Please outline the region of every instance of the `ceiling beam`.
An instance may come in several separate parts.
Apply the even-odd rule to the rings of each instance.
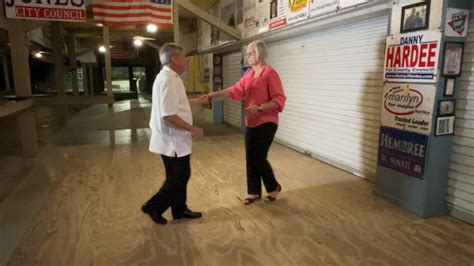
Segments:
[[[242,40],[242,36],[241,31],[237,29],[228,25],[218,18],[214,16],[209,14],[205,11],[201,9],[187,0],[175,0],[178,4],[180,6],[190,12],[196,16],[200,19],[216,27],[220,30],[228,34],[238,40]]]

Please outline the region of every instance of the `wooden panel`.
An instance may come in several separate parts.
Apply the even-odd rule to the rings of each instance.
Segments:
[[[240,204],[246,190],[244,143],[241,134],[206,138],[196,141],[193,146],[192,175],[188,189],[188,204],[191,209],[203,211],[204,217],[198,220],[171,221],[167,226],[155,225],[140,209],[141,204],[159,188],[165,176],[160,157],[149,152],[147,140],[118,146],[113,150],[106,146],[73,146],[49,150],[68,159],[63,162],[64,174],[56,180],[33,223],[20,242],[7,265],[17,265],[355,265],[470,265],[474,260],[474,227],[450,217],[422,220],[385,201],[373,198],[371,184],[354,176],[277,144],[271,147],[270,160],[283,190],[278,200],[273,203],[260,201],[249,207]],[[170,220],[171,215],[169,211],[164,216]]]

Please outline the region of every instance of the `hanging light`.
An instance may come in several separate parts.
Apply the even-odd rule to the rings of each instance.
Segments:
[[[41,52],[37,52],[33,55],[37,58],[42,58],[43,56]]]
[[[148,24],[146,28],[147,28],[147,32],[151,33],[155,33],[157,30],[157,26],[153,24]]]
[[[104,46],[100,46],[98,50],[99,50],[100,53],[105,53],[106,52],[106,48]]]
[[[141,47],[143,45],[143,41],[140,39],[135,39],[133,42],[134,46],[137,47]]]

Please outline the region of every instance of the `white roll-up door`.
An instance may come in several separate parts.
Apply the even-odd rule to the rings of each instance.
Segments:
[[[474,19],[470,18],[469,31],[465,44],[461,80],[457,89],[459,89],[457,101],[455,128],[453,141],[451,162],[450,166],[448,192],[447,201],[452,215],[468,222],[474,224]],[[470,13],[474,15],[474,8]]]
[[[241,52],[239,51],[234,53],[228,54],[223,56],[223,83],[224,89],[235,84],[241,77]],[[242,121],[242,106],[241,101],[237,101],[225,100],[223,106],[223,112],[224,122],[228,124],[236,127],[241,129]]]
[[[276,140],[324,161],[363,177],[375,178],[383,83],[382,78],[384,52],[388,26],[388,16],[383,16],[303,35],[269,44],[269,54],[268,63],[276,69],[280,74],[287,97],[286,108],[280,117],[280,124]]]

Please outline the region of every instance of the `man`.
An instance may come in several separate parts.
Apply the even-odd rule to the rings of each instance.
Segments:
[[[411,30],[415,29],[416,13],[416,12],[415,8],[412,8],[411,11],[410,16],[407,17],[404,24],[404,30]]]
[[[199,218],[203,215],[199,212],[192,212],[186,205],[187,185],[190,175],[190,158],[192,142],[192,137],[203,137],[203,130],[192,125],[192,115],[190,105],[207,103],[206,96],[195,99],[188,100],[183,83],[179,75],[186,71],[187,64],[183,48],[176,44],[167,43],[159,50],[159,55],[163,68],[157,76],[153,85],[151,117],[150,121],[151,135],[149,150],[154,153],[160,154],[164,163],[166,174],[166,179],[159,191],[142,206],[142,211],[148,214],[155,223],[164,225],[168,221],[161,215],[171,206],[173,219],[190,218]]]

